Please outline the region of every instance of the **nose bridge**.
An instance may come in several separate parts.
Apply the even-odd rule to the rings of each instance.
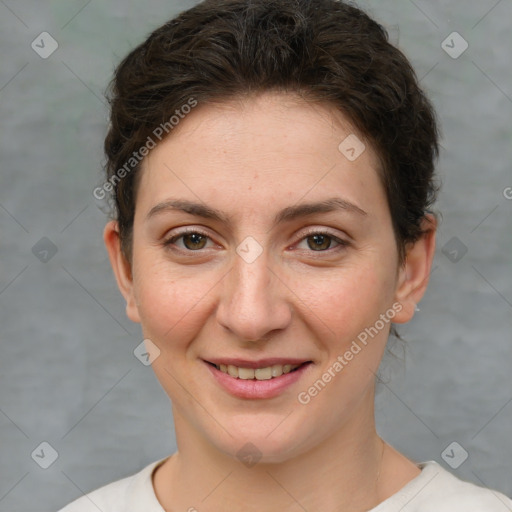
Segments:
[[[285,328],[291,316],[284,292],[285,288],[269,265],[269,259],[266,252],[262,252],[255,260],[247,259],[237,254],[234,259],[232,271],[227,276],[217,312],[218,321],[238,338],[247,341],[257,341],[261,340],[272,331]]]

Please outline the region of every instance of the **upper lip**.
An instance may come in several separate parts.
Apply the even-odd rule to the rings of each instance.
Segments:
[[[243,368],[251,368],[253,369],[269,367],[275,365],[299,365],[311,361],[307,359],[287,358],[267,358],[254,361],[237,358],[212,358],[210,359],[203,359],[207,362],[212,363],[218,366],[222,364],[228,366],[230,365]]]

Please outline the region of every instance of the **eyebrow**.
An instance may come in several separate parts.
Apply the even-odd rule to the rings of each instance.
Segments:
[[[349,201],[338,197],[334,197],[320,202],[308,203],[303,203],[285,208],[276,214],[273,221],[274,226],[280,223],[287,222],[303,217],[319,213],[328,213],[338,211],[345,211],[363,216],[367,216],[367,212]],[[192,215],[212,220],[218,221],[225,224],[231,224],[232,217],[227,215],[220,211],[207,206],[207,205],[186,200],[169,200],[158,204],[152,208],[146,217],[146,221],[161,213],[171,211],[180,211]]]

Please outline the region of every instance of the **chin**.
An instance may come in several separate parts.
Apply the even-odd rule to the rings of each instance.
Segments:
[[[299,425],[291,424],[285,428],[275,427],[262,429],[262,422],[259,416],[248,426],[247,420],[243,429],[240,424],[227,429],[231,435],[223,431],[221,437],[210,437],[210,442],[219,451],[238,460],[249,467],[255,463],[276,464],[282,463],[292,459],[308,449],[305,445],[312,443],[312,436],[302,432]]]

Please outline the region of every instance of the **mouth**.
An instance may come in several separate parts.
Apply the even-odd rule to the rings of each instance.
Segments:
[[[293,372],[300,368],[302,365],[310,363],[312,361],[307,361],[300,364],[276,364],[263,367],[252,368],[248,367],[238,366],[230,364],[216,364],[208,362],[211,365],[215,366],[216,369],[229,376],[243,380],[256,380],[261,381],[274,379],[286,374]]]
[[[272,359],[257,361],[231,360],[203,360],[218,384],[227,392],[239,398],[252,399],[260,399],[276,397],[302,377],[314,363],[310,360],[296,360]]]

